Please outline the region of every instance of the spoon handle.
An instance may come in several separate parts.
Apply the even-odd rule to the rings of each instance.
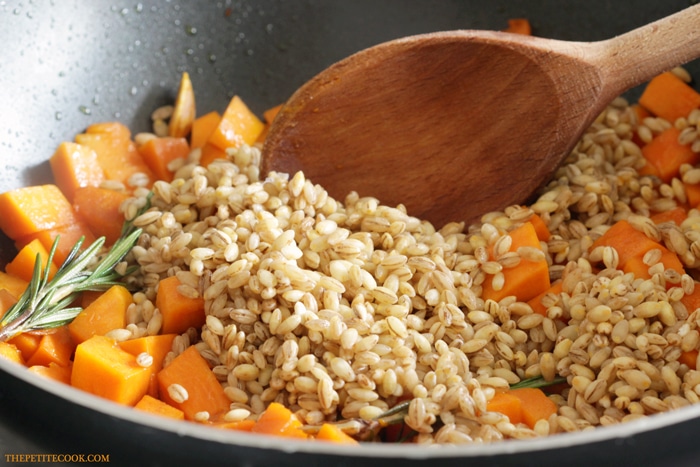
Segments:
[[[644,26],[610,39],[594,43],[594,55],[602,70],[609,78],[609,95],[614,96],[632,87],[642,84],[661,73],[700,57],[700,3]]]

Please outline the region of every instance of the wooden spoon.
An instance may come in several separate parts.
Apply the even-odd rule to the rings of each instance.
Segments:
[[[547,181],[587,127],[616,96],[666,70],[700,57],[700,4],[610,40],[589,43],[559,41],[491,31],[448,31],[408,37],[384,43],[357,53],[327,68],[295,92],[275,119],[263,148],[262,173],[274,170],[292,174],[302,169],[308,179],[325,187],[331,195],[341,200],[353,189],[363,196],[374,196],[387,205],[405,204],[409,214],[432,221],[438,227],[449,221],[476,221],[484,213],[522,202]]]

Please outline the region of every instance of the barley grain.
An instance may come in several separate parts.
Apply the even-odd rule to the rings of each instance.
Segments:
[[[167,387],[168,396],[174,401],[179,404],[183,403],[188,400],[189,396],[188,392],[181,384],[173,383]]]

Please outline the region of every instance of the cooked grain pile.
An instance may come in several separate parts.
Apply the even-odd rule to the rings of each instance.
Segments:
[[[161,320],[155,304],[156,285],[162,277],[178,275],[182,295],[205,298],[207,318],[203,329],[192,329],[176,339],[170,359],[192,344],[207,359],[232,402],[228,420],[256,417],[272,400],[284,403],[309,425],[340,418],[374,418],[407,396],[412,399],[406,421],[421,443],[470,443],[539,436],[613,424],[699,402],[700,373],[677,361],[682,352],[699,347],[698,314],[679,301],[695,287],[693,278],[663,267],[653,250],[644,259],[652,278],[642,280],[618,270],[618,253],[610,247],[589,249],[614,221],[623,219],[678,254],[689,272],[700,265],[700,213],[694,210],[680,227],[668,222],[657,225],[649,219],[650,212],[669,210],[686,200],[681,180],[666,184],[637,172],[645,163],[634,137],[644,141],[674,124],[688,143],[697,139],[700,111],[673,123],[654,118],[638,122],[633,108],[619,98],[591,126],[553,180],[530,207],[515,206],[484,215],[480,225],[449,224],[439,229],[406,213],[402,206],[390,207],[351,192],[341,203],[302,174],[258,176],[259,149],[244,147],[206,168],[197,165],[197,151],[178,169],[174,183],[156,182],[151,210],[135,220],[145,231],[132,258],[142,266],[138,280],[144,288],[129,311],[129,325],[124,337],[158,333]],[[495,391],[539,374],[549,380],[560,374],[572,387],[555,398],[559,412],[530,429],[485,408]],[[546,296],[547,317],[533,312],[529,304],[508,297],[498,302],[481,298],[485,281],[502,288],[503,270],[525,261],[543,258],[548,262],[551,280],[563,279],[563,293]],[[509,231],[536,214],[544,220],[553,236],[539,248],[510,251]],[[685,167],[682,175],[687,183],[700,183],[700,169]],[[128,218],[145,202],[145,192],[124,207]]]

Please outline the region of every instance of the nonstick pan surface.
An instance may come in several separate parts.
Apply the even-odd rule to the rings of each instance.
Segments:
[[[528,17],[538,36],[579,41],[606,39],[689,6],[689,0],[641,1],[474,0],[450,1],[391,0],[207,1],[45,1],[23,2],[0,1],[0,191],[51,180],[47,160],[61,141],[69,140],[88,125],[97,121],[120,120],[135,132],[148,130],[150,111],[173,100],[182,71],[189,72],[195,88],[198,113],[223,109],[231,96],[238,94],[258,113],[285,100],[300,84],[332,63],[360,49],[401,36],[447,29],[504,29],[509,18]],[[372,445],[349,449],[317,443],[300,443],[208,429],[191,424],[178,424],[139,414],[60,385],[48,385],[33,375],[0,360],[0,462],[9,462],[5,454],[107,454],[112,465],[385,465],[390,461],[404,465],[506,465],[694,465],[699,457],[700,406],[661,415],[637,423],[547,439],[482,446],[422,448],[416,446]],[[7,259],[14,251],[6,240],[0,248],[0,259]],[[696,76],[700,76],[698,62],[687,67]]]

